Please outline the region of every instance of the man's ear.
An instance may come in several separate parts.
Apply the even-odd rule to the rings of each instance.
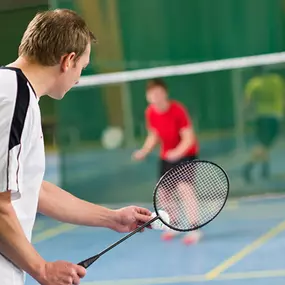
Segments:
[[[75,63],[74,64],[75,60],[75,53],[73,52],[68,54],[67,54],[61,57],[60,66],[61,71],[65,72],[69,69],[74,67]]]

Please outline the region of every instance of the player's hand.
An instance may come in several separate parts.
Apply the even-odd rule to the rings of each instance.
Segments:
[[[115,209],[116,215],[116,220],[113,229],[114,230],[118,232],[130,232],[134,230],[138,227],[152,219],[151,215],[152,213],[147,209],[139,207],[134,206],[131,206],[123,208],[116,210]]]
[[[171,162],[175,162],[181,159],[181,155],[174,150],[169,150],[166,154],[166,160]]]
[[[77,265],[64,261],[57,261],[55,262],[47,262],[43,271],[38,281],[40,284],[45,285],[79,285],[80,283],[80,279],[84,277],[86,274],[86,269],[81,266]]]
[[[132,157],[133,159],[138,161],[143,160],[146,158],[147,154],[143,149],[142,149],[135,151],[132,155]]]

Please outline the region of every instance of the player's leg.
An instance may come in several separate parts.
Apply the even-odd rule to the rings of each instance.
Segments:
[[[194,184],[196,179],[195,178],[195,174],[194,172],[192,177],[185,177],[185,180],[178,184],[178,192],[182,201],[188,201],[188,203],[183,205],[185,205],[186,206],[184,210],[185,214],[185,218],[186,218],[193,224],[192,222],[198,221],[198,214],[199,216],[198,210],[197,197],[196,197]],[[202,238],[202,234],[201,230],[196,230],[194,231],[189,232],[183,237],[183,242],[188,245],[188,244],[192,244],[196,243]],[[198,159],[198,156],[191,156],[183,159],[182,161],[191,161],[195,159]]]
[[[263,132],[262,141],[264,148],[262,165],[262,169],[261,174],[263,178],[268,178],[270,175],[270,155],[269,153],[273,143],[277,136],[279,131],[279,122],[277,118],[273,117],[266,117],[268,118],[264,118],[263,128]]]
[[[175,165],[165,160],[160,160],[160,168],[159,172],[160,176],[161,177],[169,170]],[[163,232],[161,236],[162,240],[166,240],[165,241],[171,240],[178,235],[179,235],[179,232],[169,229]],[[162,195],[164,195],[163,200],[164,201],[166,201],[165,205],[165,209],[167,213],[167,205],[169,205],[169,203],[167,203],[168,198],[167,197],[167,191],[161,191]],[[170,218],[171,220],[175,220],[176,218],[175,216],[171,216]],[[173,213],[173,211],[168,211],[171,213]]]
[[[180,201],[183,201],[184,205],[182,210],[181,208],[181,212],[184,212],[185,218],[192,221],[194,220],[198,220],[198,215],[196,199],[193,185],[194,177],[190,178],[185,176],[185,180],[182,176],[182,180],[177,183],[177,204],[178,202],[177,208],[179,208]],[[184,236],[183,241],[186,244],[192,244],[197,242],[201,239],[202,235],[201,230],[197,230],[188,233]],[[166,161],[162,161],[161,168],[161,175],[162,175],[177,164],[186,161],[193,160],[199,158],[196,156],[189,156],[191,157],[186,157],[175,163],[170,163]],[[162,235],[162,240],[171,240],[179,235],[180,233],[176,231],[170,229],[165,231]],[[175,217],[169,217],[174,220],[176,219],[181,220],[181,218]],[[164,197],[167,202],[167,190]],[[185,205],[185,201],[189,201],[189,205]]]
[[[252,180],[252,173],[254,166],[258,163],[262,162],[265,153],[263,143],[263,136],[264,138],[263,132],[264,132],[263,128],[264,126],[262,117],[258,117],[255,122],[255,134],[257,142],[253,147],[252,152],[244,168],[244,178],[246,182],[250,183]]]

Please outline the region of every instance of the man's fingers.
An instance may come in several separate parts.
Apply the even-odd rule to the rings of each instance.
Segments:
[[[79,265],[76,265],[76,272],[79,277],[82,278],[86,275],[86,269],[83,267]]]
[[[141,208],[140,207],[136,208],[136,213],[135,217],[138,223],[139,224],[141,225],[145,223],[150,221],[152,219],[151,214],[152,216],[152,212],[149,210],[145,208]]]
[[[152,218],[151,216],[143,214],[137,213],[136,212],[135,217],[138,223],[144,223],[149,222]]]
[[[145,208],[142,208],[138,207],[137,210],[138,213],[149,216],[153,213],[151,211]]]
[[[79,285],[80,283],[80,278],[76,273],[75,271],[72,277],[73,283],[71,284],[75,285]]]

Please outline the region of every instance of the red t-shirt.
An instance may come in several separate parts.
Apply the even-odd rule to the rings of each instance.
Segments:
[[[171,101],[169,108],[166,112],[161,113],[157,112],[153,106],[149,105],[145,112],[147,127],[148,129],[152,129],[156,132],[160,139],[161,145],[160,157],[165,160],[166,153],[170,150],[175,148],[181,141],[180,133],[181,129],[188,127],[192,127],[192,121],[185,108],[182,104],[176,101]],[[186,152],[183,157],[189,156],[198,155],[199,147],[197,139],[195,137],[195,141]]]

